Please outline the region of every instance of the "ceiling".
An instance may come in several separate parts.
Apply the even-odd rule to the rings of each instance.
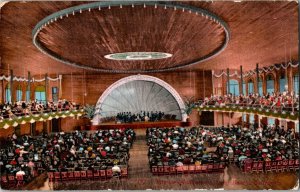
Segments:
[[[50,52],[64,59],[80,65],[99,69],[128,71],[137,70],[153,70],[170,68],[193,62],[200,58],[204,57],[217,50],[225,40],[225,33],[223,28],[215,22],[195,14],[169,8],[147,6],[146,9],[142,6],[124,6],[122,7],[101,8],[101,11],[94,9],[59,19],[43,28],[37,36],[38,41]],[[185,67],[179,70],[204,70],[238,69],[241,64],[245,70],[254,69],[257,62],[261,67],[292,60],[297,60],[298,54],[298,12],[297,3],[288,1],[274,2],[199,2],[175,2],[205,9],[215,14],[227,23],[230,31],[230,40],[224,51],[212,58],[189,67]],[[75,1],[61,1],[59,2],[10,2],[1,7],[1,19],[0,23],[1,33],[0,40],[1,68],[4,73],[8,69],[14,69],[14,74],[21,75],[30,70],[32,74],[51,73],[58,73],[83,72],[80,68],[69,66],[52,58],[38,50],[32,43],[32,31],[36,24],[47,16],[64,9],[86,3]],[[173,54],[171,58],[149,61],[117,61],[104,58],[106,54],[128,51],[159,51]]]

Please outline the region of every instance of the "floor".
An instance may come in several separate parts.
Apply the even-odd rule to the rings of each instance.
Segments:
[[[298,174],[293,172],[277,173],[242,173],[234,164],[225,169],[224,173],[200,174],[173,175],[169,176],[153,176],[150,171],[148,163],[147,148],[145,137],[145,131],[139,130],[137,133],[137,139],[133,145],[132,149],[130,150],[129,171],[129,179],[118,179],[114,178],[107,181],[74,181],[54,183],[49,183],[48,180],[35,184],[35,188],[29,188],[36,190],[105,190],[109,189],[116,190],[142,190],[151,189],[155,190],[162,189],[184,190],[207,189],[226,189],[224,190],[241,189],[255,190],[270,189],[282,190],[291,189],[296,189],[299,184],[298,181]]]

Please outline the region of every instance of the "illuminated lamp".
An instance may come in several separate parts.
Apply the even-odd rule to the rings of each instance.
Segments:
[[[12,126],[14,127],[18,126],[18,123],[16,122],[14,122]]]
[[[7,123],[2,127],[5,129],[9,128],[10,127]]]
[[[33,123],[36,121],[33,119],[32,119],[28,122]]]

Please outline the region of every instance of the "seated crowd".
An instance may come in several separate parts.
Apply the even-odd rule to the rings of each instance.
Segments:
[[[153,128],[147,129],[147,143],[149,147],[149,151],[148,153],[150,166],[162,165],[179,166],[187,165],[192,164],[198,165],[212,163],[219,163],[221,162],[225,164],[226,157],[223,157],[222,154],[219,154],[207,148],[205,143],[207,138],[199,132],[199,129],[194,127],[190,129],[180,128]]]
[[[249,128],[243,128],[240,126],[234,126],[230,128],[220,127],[211,127],[209,128],[201,126],[197,128],[194,127],[190,129],[178,128],[151,128],[147,130],[147,138],[149,149],[149,154],[148,152],[150,166],[163,165],[173,165],[180,166],[193,164],[196,165],[200,165],[212,163],[221,163],[228,164],[231,160],[235,159],[238,166],[243,166],[244,160],[249,159],[256,161],[276,161],[294,159],[294,160],[299,159],[299,143],[294,132],[294,129],[289,129],[285,130],[283,126],[268,125],[261,128],[256,129],[252,126]]]
[[[269,93],[265,95],[254,94],[234,96],[235,95],[230,94],[222,96],[216,95],[212,95],[211,97],[207,97],[203,100],[198,101],[196,104],[201,107],[202,106],[221,106],[219,107],[228,106],[244,106],[262,108],[279,110],[292,111],[292,110],[297,111],[299,110],[299,95],[293,95],[289,93],[273,93],[271,94]]]
[[[122,112],[117,114],[116,119],[117,122],[126,123],[136,122],[147,121],[153,122],[157,121],[161,121],[162,119],[167,117],[168,116],[163,113],[165,112],[157,111],[153,112],[153,111],[150,112],[142,111],[138,113],[126,112]],[[176,118],[175,116],[174,120]]]
[[[241,128],[241,126],[234,126],[230,128],[221,127],[211,128],[207,128],[199,127],[201,133],[208,136],[208,141],[210,145],[217,146],[217,154],[221,155],[227,159],[233,159],[235,156],[237,159],[238,165],[242,166],[245,159],[251,159],[254,161],[275,161],[287,159],[299,159],[299,143],[294,131],[294,129],[289,129],[285,130],[283,126],[267,125],[262,128],[255,128],[251,125],[250,128]]]
[[[8,103],[2,104],[0,102],[0,119],[11,118],[15,118],[13,117],[28,115],[41,113],[50,112],[62,111],[66,110],[79,109],[80,105],[76,104],[76,103],[65,100],[60,100],[56,102],[44,102],[46,103],[35,101],[28,101],[30,102],[20,101],[12,103]]]
[[[41,136],[33,137],[26,135],[18,137],[14,134],[8,138],[6,147],[1,147],[0,154],[1,175],[12,175],[16,176],[19,174],[23,175],[25,181],[30,181],[33,177],[37,175],[37,171],[41,172],[45,171],[50,172],[76,171],[104,169],[111,169],[114,171],[120,172],[120,166],[127,166],[129,158],[129,150],[132,145],[135,138],[135,132],[131,129],[117,130],[101,130],[94,132],[83,132],[77,131],[69,133],[60,132],[49,135],[44,132]]]

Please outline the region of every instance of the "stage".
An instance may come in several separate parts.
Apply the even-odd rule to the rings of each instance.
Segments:
[[[95,125],[85,126],[84,130],[89,130],[108,129],[122,129],[127,128],[138,129],[142,129],[154,127],[174,127],[178,126],[185,127],[191,126],[191,123],[189,122],[175,121],[162,121],[158,122],[142,122],[126,123],[122,123],[120,124],[112,122],[108,123],[104,123],[97,125]]]

